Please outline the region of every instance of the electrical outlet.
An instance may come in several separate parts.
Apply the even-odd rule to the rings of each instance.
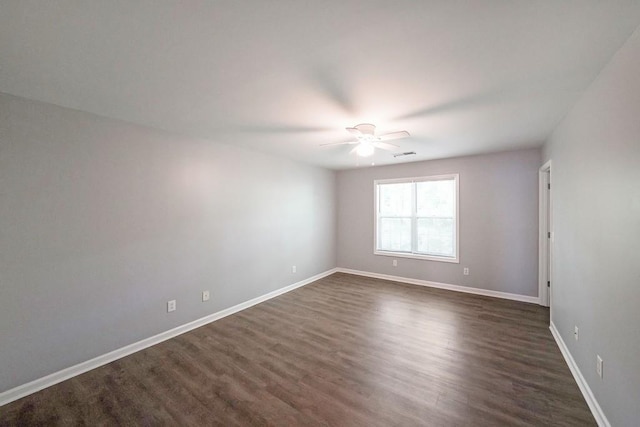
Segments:
[[[202,301],[208,301],[210,298],[210,292],[207,290],[202,292]]]
[[[297,272],[297,268],[294,264],[294,266],[292,266],[292,273],[296,273]]]
[[[597,356],[596,372],[600,378],[603,378],[603,362],[602,358],[598,355]]]
[[[172,312],[176,310],[176,300],[172,300],[167,302],[167,312]]]
[[[577,342],[579,339],[579,329],[576,325],[574,328],[574,337]]]
[[[469,275],[469,268],[465,267],[463,270],[463,275]]]
[[[397,267],[398,263],[396,259],[395,258],[392,262],[393,267]]]

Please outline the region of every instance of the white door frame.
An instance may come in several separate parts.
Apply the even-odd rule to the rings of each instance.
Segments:
[[[552,161],[550,160],[539,169],[539,275],[538,279],[539,285],[539,304],[543,306],[551,306],[551,289],[547,282],[552,282],[553,237],[552,216],[551,178],[552,166]]]

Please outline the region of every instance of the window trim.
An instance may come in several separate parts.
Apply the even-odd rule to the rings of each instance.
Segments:
[[[459,235],[460,213],[460,208],[459,173],[446,174],[416,177],[374,180],[373,191],[374,189],[374,231],[373,254],[377,255],[424,260],[453,263],[460,263]],[[406,183],[414,183],[428,181],[449,180],[454,179],[456,193],[455,198],[455,249],[453,257],[432,255],[427,255],[410,252],[399,252],[380,250],[378,248],[378,185],[383,184]],[[417,229],[414,223],[416,218],[412,212],[412,240],[416,238],[415,234]]]

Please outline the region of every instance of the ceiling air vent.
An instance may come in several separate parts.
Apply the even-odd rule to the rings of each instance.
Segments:
[[[394,154],[393,157],[399,157],[412,155],[416,155],[416,152],[412,151],[410,152],[406,152]]]

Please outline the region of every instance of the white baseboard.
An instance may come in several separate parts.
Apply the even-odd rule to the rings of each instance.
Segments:
[[[551,332],[575,380],[599,426],[602,427],[612,427],[602,410],[576,363],[557,329],[555,325],[551,321],[550,328]]]
[[[369,277],[393,281],[448,290],[479,295],[487,296],[535,304],[539,304],[540,300],[537,296],[535,297],[523,295],[463,286],[416,279],[362,271],[343,268],[338,268],[337,271],[345,273]]]
[[[27,383],[0,393],[0,406],[1,406],[86,372],[114,361],[202,326],[283,294],[308,284],[337,272],[335,268],[290,285],[228,308],[169,330],[118,349]]]

